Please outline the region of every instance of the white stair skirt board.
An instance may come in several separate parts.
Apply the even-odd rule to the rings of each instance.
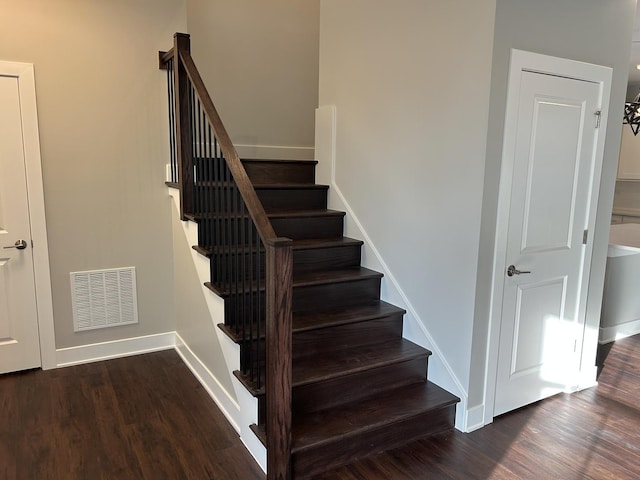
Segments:
[[[456,408],[455,428],[466,432],[471,414],[467,412],[468,393],[457,378],[443,354],[426,328],[423,322],[369,236],[337,184],[335,176],[336,166],[335,142],[336,138],[336,108],[332,104],[316,108],[316,128],[315,132],[316,144],[316,183],[330,185],[328,200],[328,208],[346,211],[344,236],[363,239],[364,243],[362,254],[362,266],[382,272],[384,275],[381,287],[381,299],[403,308],[408,312],[404,315],[403,337],[433,352],[429,360],[429,380],[459,397],[460,401]]]
[[[237,400],[233,400],[227,392],[220,388],[218,394],[227,400],[218,402],[213,394],[212,397],[239,434],[241,440],[255,460],[266,473],[266,449],[248,426],[257,422],[258,410],[257,399],[253,397],[243,385],[232,375],[231,377]],[[191,256],[199,278],[199,284],[205,298],[212,320],[212,327],[216,333],[227,369],[231,372],[240,368],[240,361],[239,346],[215,325],[214,318],[224,318],[224,301],[204,286],[204,282],[208,281],[210,273],[209,261],[190,247],[197,244],[197,224],[183,220],[182,225],[185,240],[189,245]],[[196,377],[202,382],[203,378],[207,383],[204,388],[219,385],[212,372],[203,363],[202,365],[210,375],[209,380],[200,370]],[[172,197],[175,207],[175,211],[180,211],[178,190],[168,186],[168,193]],[[188,347],[181,338],[182,344],[178,352],[183,354]],[[187,355],[183,358],[189,367]]]
[[[175,332],[166,332],[157,334],[78,346],[58,349],[56,351],[56,359],[57,367],[63,367],[94,362],[117,358],[170,349],[174,348],[175,344]]]
[[[240,417],[240,406],[236,400],[226,391],[207,367],[184,342],[180,335],[176,333],[176,342],[175,349],[186,365],[217,405],[239,435],[241,431],[238,421]]]

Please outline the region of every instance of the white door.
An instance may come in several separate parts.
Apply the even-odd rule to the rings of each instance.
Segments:
[[[502,315],[499,339],[494,415],[503,413],[571,388],[579,371],[590,260],[583,242],[589,223],[596,158],[596,144],[602,88],[600,83],[522,70],[520,74],[517,114],[515,119],[511,187],[502,300]]]
[[[18,78],[14,76],[4,76],[0,74],[0,333],[0,373],[39,367],[41,363],[33,263],[25,162],[25,151],[19,90]]]

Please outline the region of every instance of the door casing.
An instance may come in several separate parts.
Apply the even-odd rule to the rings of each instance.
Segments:
[[[37,111],[34,70],[34,64],[14,62],[0,61],[0,75],[14,77],[18,80],[21,109],[26,176],[30,216],[31,234],[33,242],[33,256],[36,299],[42,368],[49,369],[57,367],[49,257],[46,223]]]
[[[516,132],[515,123],[518,111],[518,86],[521,71],[526,71],[554,75],[601,84],[601,112],[600,127],[596,133],[595,162],[592,172],[588,221],[589,236],[583,261],[591,263],[593,251],[593,234],[595,227],[600,180],[604,153],[604,144],[609,107],[612,76],[612,68],[577,61],[512,49],[510,63],[501,168],[499,187],[497,220],[492,279],[489,333],[486,363],[486,373],[484,395],[484,414],[483,423],[487,424],[493,422],[500,332],[502,313],[502,299],[505,281],[507,238],[513,168],[513,150]],[[597,342],[597,335],[587,335],[583,332],[582,341],[578,342],[581,354],[580,370],[574,382],[578,390],[594,385],[596,370],[592,359],[585,357],[585,352],[594,350],[584,347],[590,342]],[[589,291],[589,268],[583,271],[582,281],[584,290]],[[580,315],[586,314],[583,308]]]

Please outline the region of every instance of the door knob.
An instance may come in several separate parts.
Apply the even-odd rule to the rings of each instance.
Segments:
[[[510,278],[511,277],[514,275],[527,274],[531,273],[531,271],[521,271],[517,269],[516,268],[514,265],[510,265],[507,269],[507,274]]]
[[[15,248],[19,250],[22,250],[27,248],[27,242],[24,240],[17,240],[14,245],[10,246],[7,246],[3,247],[4,249]]]

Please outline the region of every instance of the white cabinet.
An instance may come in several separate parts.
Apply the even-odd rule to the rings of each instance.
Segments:
[[[635,136],[628,125],[623,125],[622,136],[617,178],[624,180],[640,180],[640,134]]]

